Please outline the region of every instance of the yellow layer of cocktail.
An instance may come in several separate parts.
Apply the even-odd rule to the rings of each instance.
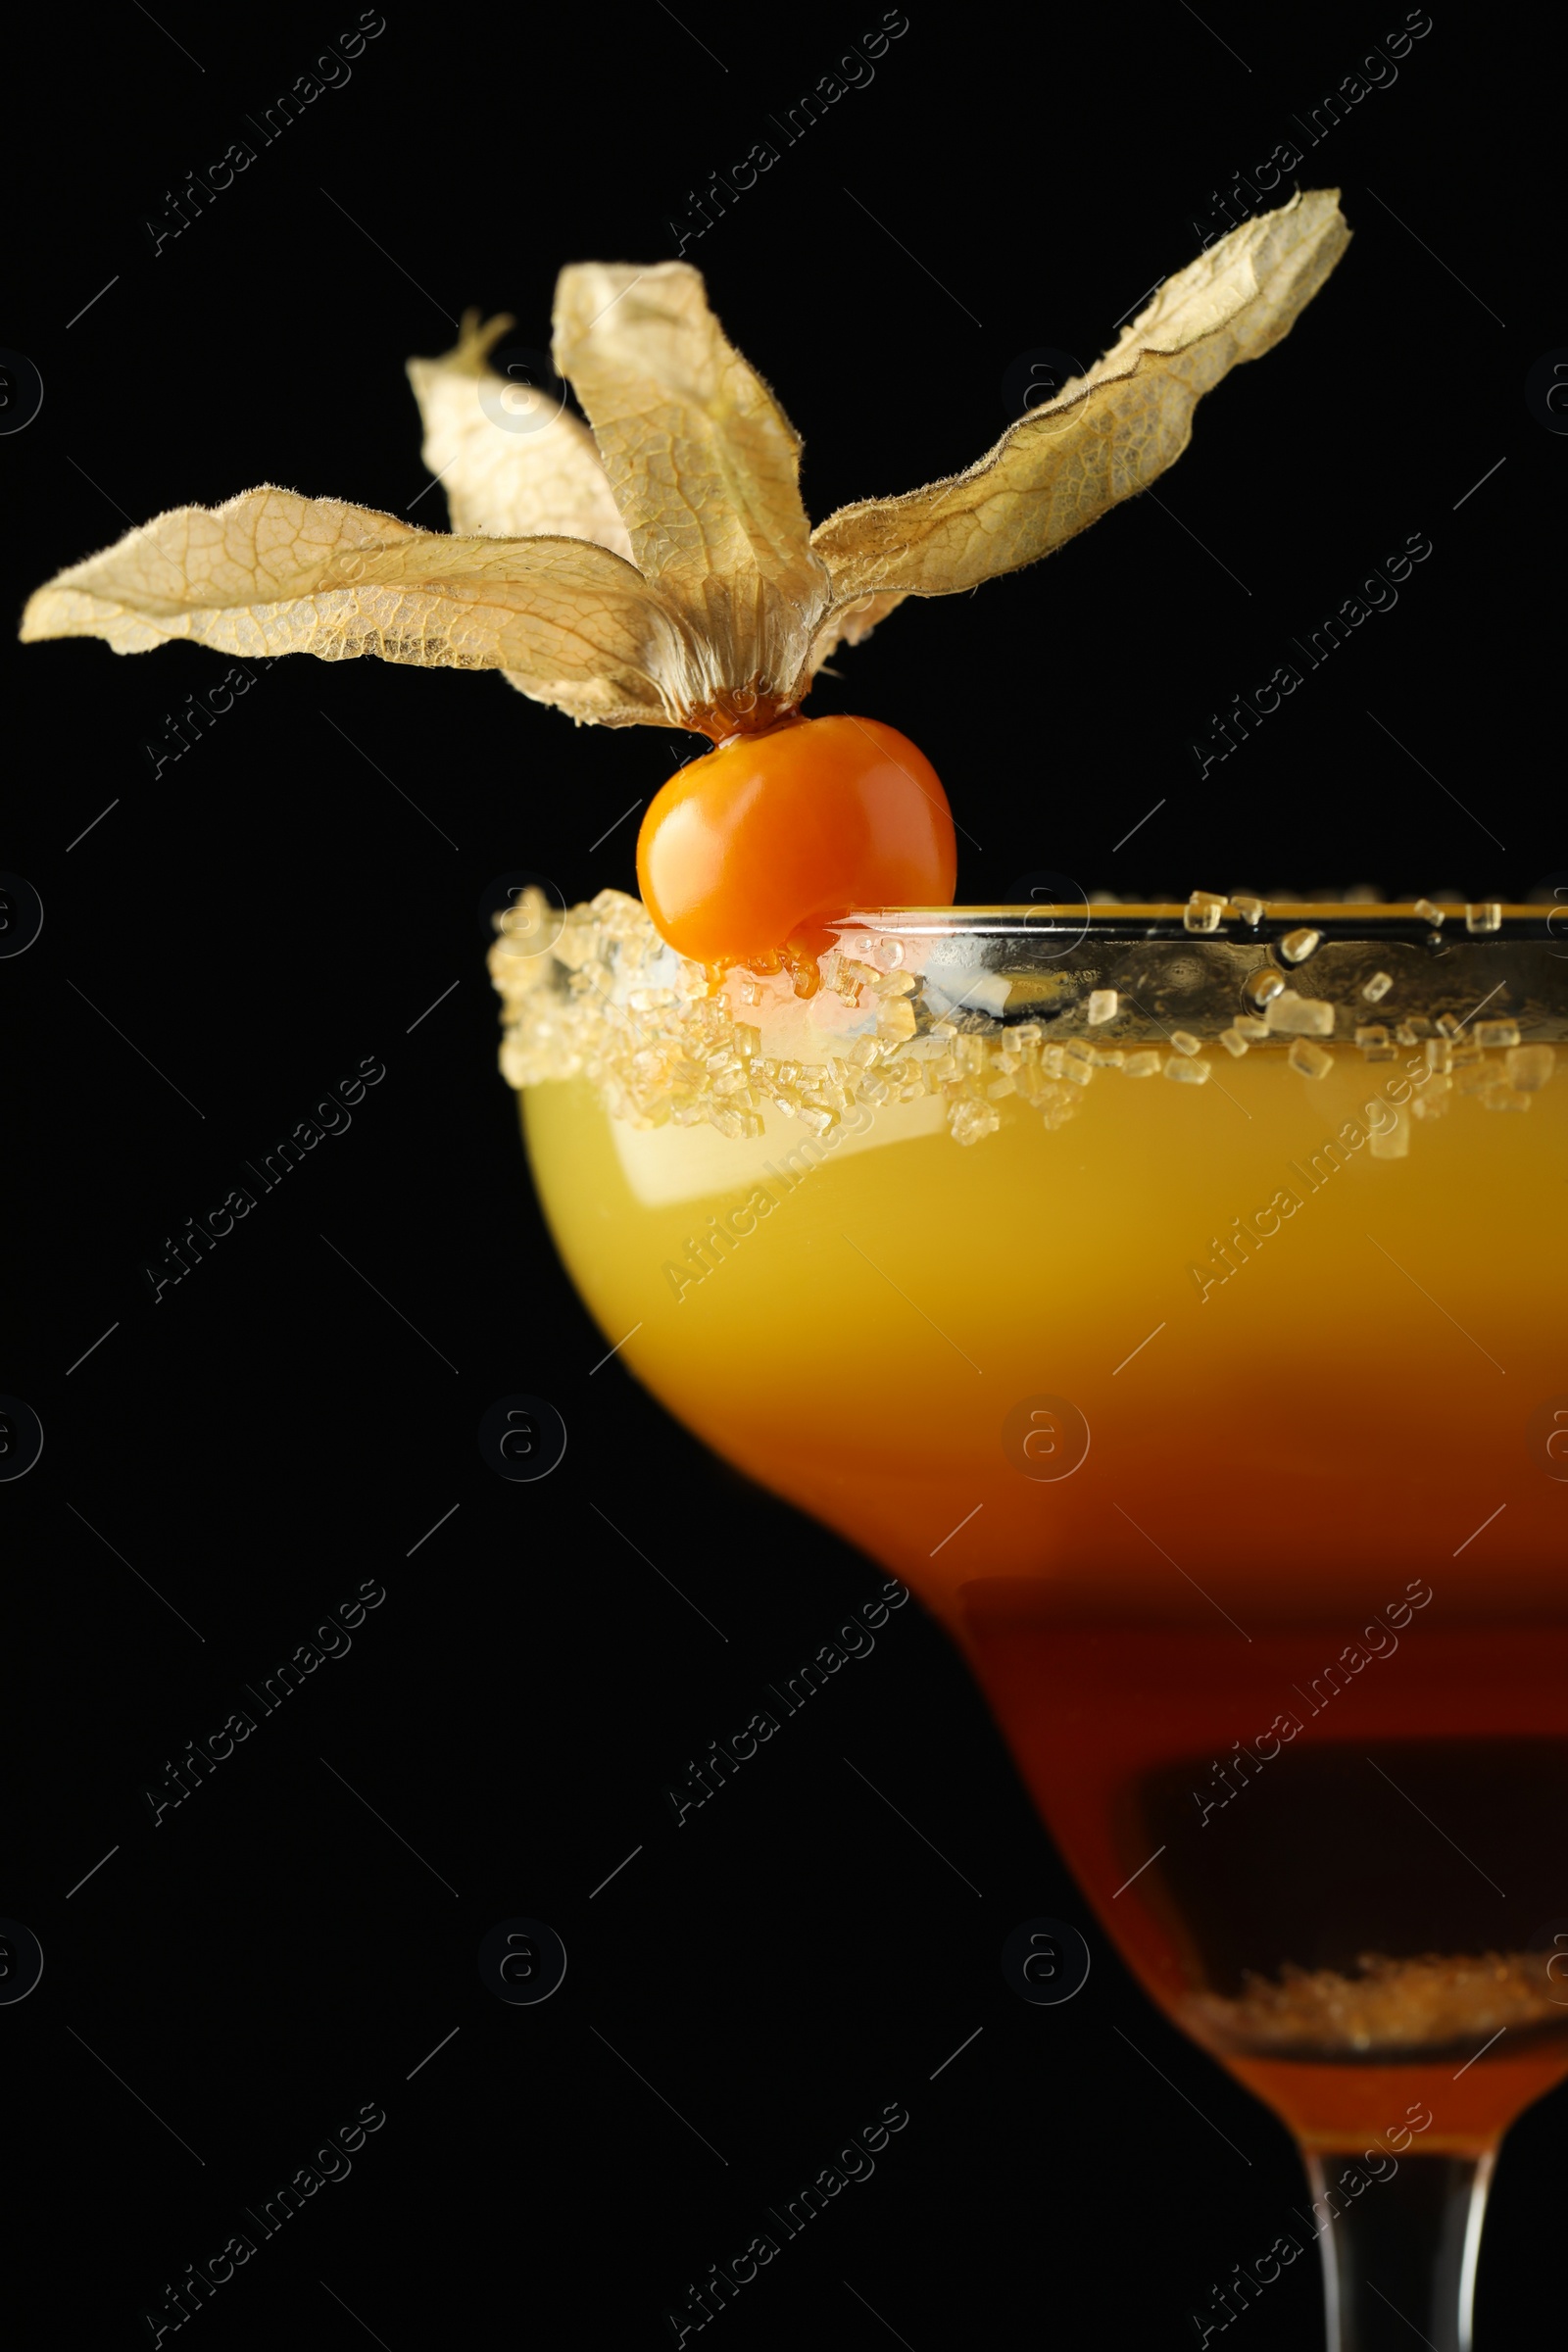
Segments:
[[[1048,1575],[1088,1604],[1166,1611],[1182,1597],[1177,1560],[1246,1621],[1355,1605],[1398,1565],[1430,1571],[1500,1504],[1508,1507],[1446,1575],[1526,1601],[1559,1578],[1568,1497],[1530,1451],[1531,1418],[1568,1380],[1565,1358],[1568,1082],[1540,1090],[1522,1118],[1450,1094],[1447,1115],[1395,1131],[1406,1153],[1383,1158],[1366,1113],[1401,1068],[1347,1062],[1314,1083],[1262,1048],[1201,1088],[1101,1072],[1080,1115],[1056,1134],[1024,1112],[971,1151],[956,1150],[925,1101],[862,1112],[859,1131],[816,1139],[777,1122],[757,1142],[730,1142],[704,1128],[637,1133],[608,1118],[581,1082],[532,1088],[523,1099],[538,1188],[573,1279],[612,1342],[638,1325],[621,1357],[676,1414],[733,1461],[890,1563],[955,1625],[953,1594],[975,1575]],[[1007,1415],[1037,1393],[1065,1397],[1088,1421],[1089,1453],[1069,1477],[1023,1476],[1004,1446]]]

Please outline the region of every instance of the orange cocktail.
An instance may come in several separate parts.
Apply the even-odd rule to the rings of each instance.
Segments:
[[[1394,910],[1306,909],[1194,937],[1172,909],[1065,917],[885,916],[843,925],[816,999],[740,974],[714,994],[652,941],[631,903],[606,898],[538,957],[495,953],[536,1180],[564,1257],[610,1340],[663,1403],[730,1459],[904,1575],[965,1648],[1062,1852],[1149,1991],[1287,2118],[1308,2149],[1350,2148],[1424,2107],[1425,2151],[1478,2152],[1568,2064],[1568,1897],[1554,1833],[1568,1789],[1568,1609],[1560,1561],[1568,1505],[1561,1185],[1568,1160],[1568,1085],[1551,1083],[1568,986],[1543,926],[1523,912],[1440,926]]]

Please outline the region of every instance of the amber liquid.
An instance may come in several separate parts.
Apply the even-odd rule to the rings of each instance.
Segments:
[[[920,1125],[922,1102],[879,1114],[871,1138],[791,1168],[792,1130],[732,1147],[707,1129],[627,1132],[579,1081],[536,1086],[524,1102],[538,1191],[569,1270],[622,1362],[717,1450],[905,1576],[965,1649],[1045,1817],[1101,1919],[1153,1996],[1319,2148],[1360,2147],[1425,2100],[1428,2148],[1478,2148],[1568,2069],[1568,2018],[1536,1935],[1568,1912],[1568,1591],[1562,1567],[1568,1493],[1531,1449],[1532,1416],[1565,1389],[1562,1215],[1568,1075],[1542,1091],[1525,1119],[1458,1101],[1391,1162],[1362,1150],[1331,1174],[1319,1154],[1383,1077],[1343,1053],[1323,1083],[1256,1052],[1205,1089],[1101,1075],[1076,1122],[1057,1134],[1023,1114],[970,1151]],[[1068,1398],[1094,1434],[1070,1477],[1038,1479],[1021,1468],[1008,1417],[1041,1391]],[[1256,1743],[1283,1711],[1300,1727],[1204,1820],[1191,1791],[1224,1797],[1212,1766]],[[1381,1611],[1386,1647],[1312,1705],[1314,1685]],[[1409,1583],[1432,1591],[1401,1628],[1388,1619]],[[1281,1223],[1258,1213],[1286,1187],[1299,1203]],[[1230,1275],[1200,1295],[1191,1261]]]
[[[1254,1635],[1065,1618],[1045,1588],[998,1579],[961,1593],[975,1664],[1041,1812],[1101,1919],[1152,1995],[1288,2120],[1307,2148],[1348,2150],[1398,2125],[1413,2102],[1431,2110],[1424,2149],[1467,2153],[1492,2145],[1502,2124],[1568,2072],[1568,1962],[1554,1960],[1553,1928],[1568,1936],[1568,1629],[1478,1627],[1432,1598],[1398,1634],[1373,1620],[1379,1656],[1342,1620]],[[1319,1997],[1264,2009],[1247,1996],[1250,1980],[1277,1984],[1287,1965],[1314,1981],[1346,1980],[1346,2014],[1335,2020]],[[1440,1962],[1369,2000],[1360,1963],[1368,1954]],[[1499,1982],[1485,1955],[1524,1955]],[[1365,1663],[1325,1672],[1352,1644]]]

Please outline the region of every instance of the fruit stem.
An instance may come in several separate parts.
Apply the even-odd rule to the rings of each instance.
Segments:
[[[799,696],[793,700],[750,686],[737,689],[724,689],[710,702],[696,706],[682,714],[682,724],[694,731],[706,734],[717,749],[740,739],[763,735],[799,716]]]

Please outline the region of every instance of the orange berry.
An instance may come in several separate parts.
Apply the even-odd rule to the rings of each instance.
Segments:
[[[782,961],[814,986],[814,958],[828,944],[824,920],[858,908],[953,904],[956,870],[955,831],[944,790],[928,760],[906,737],[879,721],[833,715],[808,720],[795,715],[760,733],[739,736],[678,770],[654,798],[641,825],[636,860],[642,899],[659,932],[679,953],[713,969],[736,964],[776,970]]]

